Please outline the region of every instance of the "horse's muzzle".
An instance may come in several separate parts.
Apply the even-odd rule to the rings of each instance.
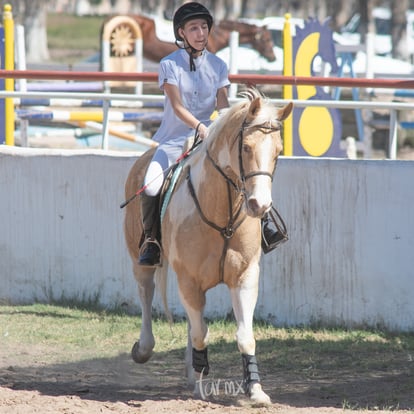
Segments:
[[[247,200],[247,214],[252,217],[262,217],[271,209],[272,205],[272,203],[260,204],[256,198],[252,197]]]

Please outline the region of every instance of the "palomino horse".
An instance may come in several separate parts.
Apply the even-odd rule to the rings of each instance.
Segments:
[[[182,163],[182,168],[161,222],[163,264],[161,268],[161,296],[166,299],[166,288],[167,264],[171,265],[177,276],[180,299],[188,316],[189,333],[186,357],[187,374],[191,383],[195,383],[195,394],[202,395],[202,376],[208,374],[209,365],[207,357],[208,329],[203,316],[207,291],[220,283],[224,283],[230,288],[233,309],[237,325],[237,343],[242,356],[244,371],[244,390],[254,403],[269,404],[271,399],[262,391],[255,355],[255,340],[253,332],[253,315],[258,295],[259,263],[261,252],[261,228],[260,219],[272,206],[271,188],[277,159],[282,149],[281,123],[292,111],[292,103],[278,109],[252,88],[245,98],[232,106],[217,118],[209,128],[208,136]],[[124,230],[128,249],[133,262],[133,270],[137,282],[142,312],[142,324],[139,341],[133,345],[132,356],[137,363],[144,363],[151,357],[155,342],[152,330],[151,311],[154,289],[154,268],[138,266],[137,260],[142,229],[140,203],[136,200],[127,205]],[[130,171],[126,182],[125,194],[128,201],[141,188],[146,168],[153,154],[152,148],[137,160]]]
[[[276,61],[273,48],[274,44],[270,33],[265,27],[261,27],[245,23],[230,21],[226,20],[213,25],[209,39],[207,49],[214,53],[228,46],[229,44],[230,34],[233,30],[239,32],[239,44],[249,44],[270,62]],[[177,47],[174,42],[167,42],[159,39],[156,34],[155,21],[148,17],[141,15],[130,15],[140,26],[143,38],[143,53],[145,58],[157,62],[170,53],[177,49]],[[173,32],[171,27],[171,37],[173,40]]]

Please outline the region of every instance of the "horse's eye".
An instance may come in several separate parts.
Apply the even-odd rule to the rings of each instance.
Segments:
[[[251,149],[249,145],[245,144],[243,146],[243,151],[247,153],[250,153],[251,151]]]

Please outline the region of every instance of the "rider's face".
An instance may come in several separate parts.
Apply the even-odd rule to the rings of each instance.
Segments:
[[[189,21],[185,23],[183,27],[178,30],[180,30],[180,34],[191,46],[197,50],[202,50],[206,47],[208,39],[209,32],[209,28],[206,19],[195,19]]]

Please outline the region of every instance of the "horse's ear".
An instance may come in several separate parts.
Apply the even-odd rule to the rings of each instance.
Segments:
[[[293,108],[293,102],[289,102],[286,106],[278,110],[277,120],[282,121],[286,119],[290,114]]]
[[[248,119],[253,119],[256,117],[260,110],[262,105],[262,101],[260,97],[257,97],[253,99],[250,104],[249,109],[247,116]]]

